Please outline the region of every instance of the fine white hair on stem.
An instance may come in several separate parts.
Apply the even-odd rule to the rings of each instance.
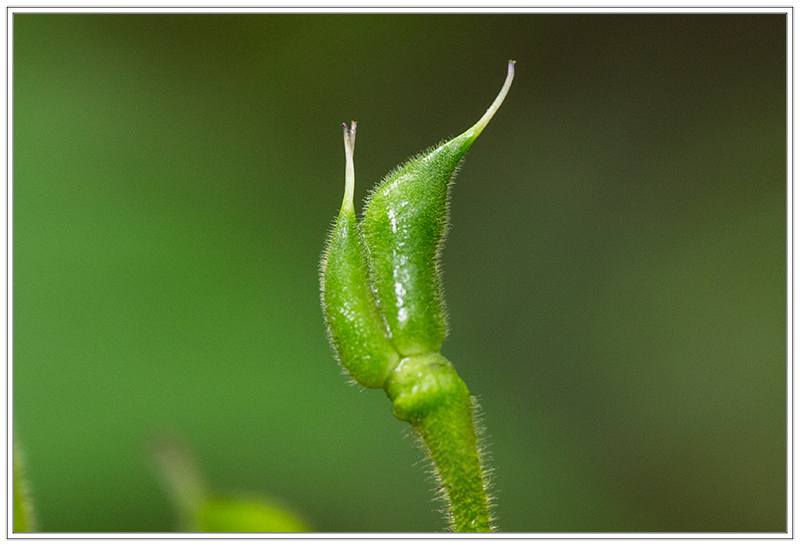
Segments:
[[[499,531],[497,523],[497,518],[495,496],[497,492],[493,487],[494,468],[491,466],[492,458],[489,448],[491,447],[483,419],[484,413],[477,396],[470,396],[471,403],[473,422],[475,429],[479,459],[481,468],[481,477],[485,494],[486,494],[490,528],[495,532]]]

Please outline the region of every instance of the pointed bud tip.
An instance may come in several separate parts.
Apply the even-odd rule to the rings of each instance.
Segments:
[[[354,175],[354,163],[353,161],[357,123],[356,121],[351,121],[350,127],[345,123],[342,124],[344,128],[344,138],[346,162],[345,192],[342,205],[342,210],[354,211],[354,207],[353,203],[354,185],[355,176]]]
[[[516,61],[509,59],[507,75],[504,83],[500,91],[492,104],[480,120],[466,132],[470,137],[469,143],[475,140],[478,136],[488,124],[503,102],[509,90],[514,78]]]

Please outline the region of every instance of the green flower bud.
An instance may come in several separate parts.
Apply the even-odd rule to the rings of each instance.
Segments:
[[[488,481],[474,421],[474,399],[451,363],[439,353],[447,328],[440,274],[439,259],[448,224],[448,195],[450,184],[466,151],[492,118],[507,94],[514,75],[514,61],[510,61],[505,85],[483,117],[466,132],[412,159],[388,175],[369,198],[361,225],[357,222],[353,206],[353,155],[356,123],[344,130],[347,166],[345,195],[339,216],[329,238],[321,267],[322,304],[330,339],[341,363],[358,383],[367,387],[383,387],[391,401],[394,416],[410,423],[427,448],[435,466],[441,496],[446,500],[454,531],[489,531],[495,528],[489,508]]]
[[[449,188],[464,155],[500,106],[512,82],[515,63],[509,62],[506,81],[495,101],[480,120],[463,134],[413,158],[387,176],[369,198],[365,211],[362,228],[369,254],[370,274],[380,310],[391,333],[394,345],[403,357],[440,351],[447,329],[447,320],[441,281],[440,256],[449,221],[448,198]]]
[[[340,362],[356,382],[368,388],[381,388],[390,371],[396,366],[400,359],[390,340],[390,334],[378,310],[368,277],[367,256],[362,235],[358,226],[353,204],[354,178],[353,160],[356,126],[355,121],[349,129],[345,124],[346,176],[345,194],[339,216],[331,232],[321,264],[320,276],[323,311],[331,343]]]

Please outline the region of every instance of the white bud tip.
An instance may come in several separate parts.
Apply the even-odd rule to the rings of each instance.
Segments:
[[[513,80],[515,72],[515,60],[509,60],[507,74],[504,84],[499,93],[492,104],[480,120],[468,131],[473,139],[479,135],[489,122],[502,104],[509,90]]]
[[[346,159],[346,167],[345,190],[342,206],[342,210],[353,210],[354,185],[355,181],[353,155],[354,157],[355,142],[357,122],[352,120],[350,127],[345,123],[342,124],[344,128],[344,139]]]

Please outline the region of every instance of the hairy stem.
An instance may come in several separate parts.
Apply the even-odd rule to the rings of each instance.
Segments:
[[[429,450],[437,471],[441,490],[452,513],[453,529],[457,532],[491,532],[489,508],[472,416],[471,403],[468,401],[433,411],[415,427]]]
[[[482,467],[473,415],[473,404],[468,389],[448,360],[436,353],[428,353],[423,355],[407,357],[391,373],[385,385],[386,392],[393,403],[393,412],[399,419],[409,422],[424,442],[434,463],[441,493],[447,504],[448,511],[452,518],[453,530],[457,532],[488,532],[492,529],[485,471]]]

